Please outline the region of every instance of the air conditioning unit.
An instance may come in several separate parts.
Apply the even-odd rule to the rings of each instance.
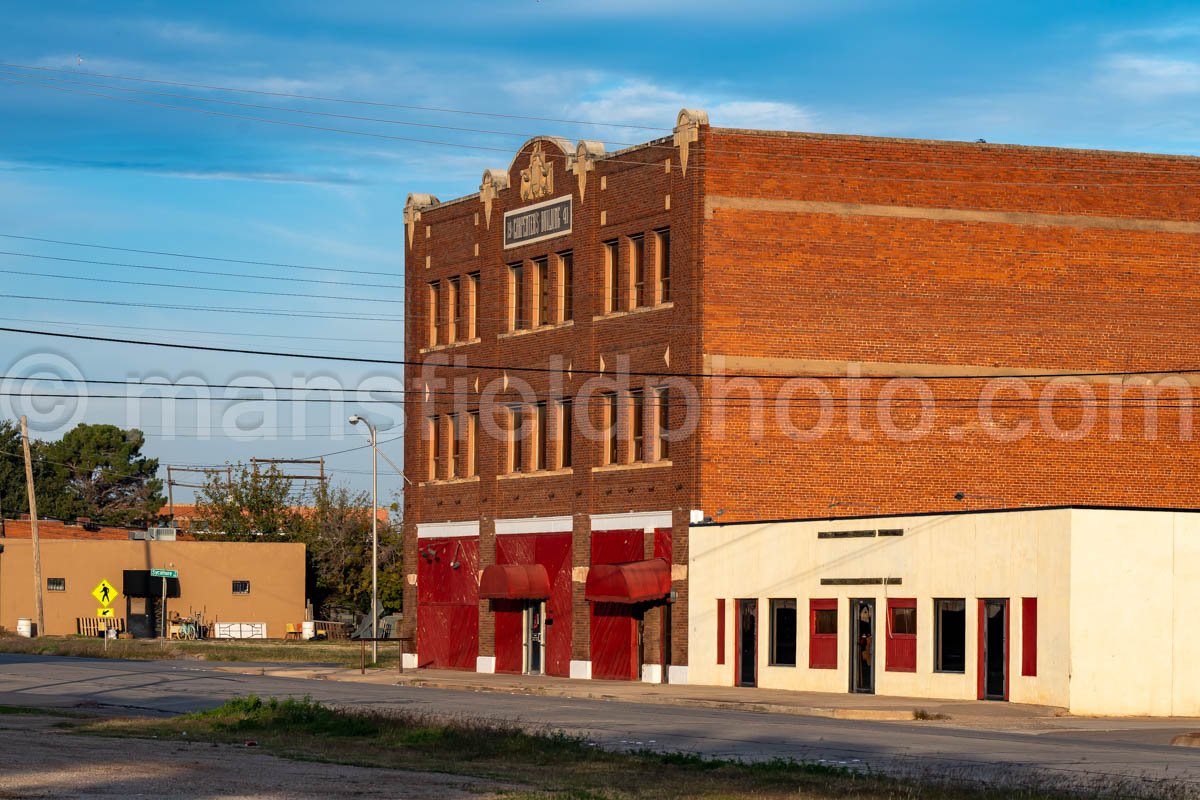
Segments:
[[[170,527],[153,527],[146,530],[129,530],[130,540],[169,541],[177,541],[177,529]]]

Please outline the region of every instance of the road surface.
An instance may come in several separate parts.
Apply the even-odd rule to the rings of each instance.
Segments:
[[[1172,734],[1191,729],[1158,722],[1141,726],[1093,724],[1088,730],[992,731],[949,724],[838,720],[756,712],[400,686],[259,676],[222,672],[209,663],[181,661],[149,662],[12,655],[0,655],[0,704],[51,707],[91,706],[124,712],[177,713],[212,707],[236,695],[303,696],[338,705],[401,709],[517,721],[530,726],[555,728],[585,737],[603,747],[673,751],[742,759],[786,758],[830,763],[895,773],[932,774],[979,780],[1018,780],[1033,773],[1075,785],[1121,785],[1130,793],[1200,798],[1200,750],[1168,746]]]

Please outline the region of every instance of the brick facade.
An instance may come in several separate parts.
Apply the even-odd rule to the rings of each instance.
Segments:
[[[1178,432],[1190,417],[1174,395],[1161,401],[1156,439],[1142,436],[1143,410],[1110,413],[1110,377],[1087,377],[1082,386],[1100,394],[1095,427],[1078,437],[1052,436],[1042,424],[1012,442],[994,435],[1032,414],[1021,386],[949,378],[953,374],[1034,375],[1026,386],[1035,402],[1049,387],[1062,401],[1048,405],[1051,425],[1068,430],[1090,411],[1044,373],[1197,367],[1194,263],[1200,252],[1200,159],[955,143],[750,132],[710,128],[702,115],[684,113],[674,136],[608,155],[542,137],[523,146],[506,172],[486,172],[480,193],[444,203],[414,194],[406,211],[407,386],[405,464],[412,486],[405,498],[406,623],[415,625],[420,525],[477,520],[480,570],[496,561],[496,520],[570,516],[573,536],[571,661],[591,662],[584,578],[592,560],[593,515],[668,511],[672,570],[671,666],[687,665],[687,525],[694,511],[720,520],[913,512],[991,505],[1103,504],[1196,507],[1196,447]],[[627,405],[622,401],[617,466],[605,465],[604,443],[586,435],[585,425],[602,428],[603,404],[596,400],[620,370],[629,373],[627,389],[671,385],[670,425],[677,430],[698,412],[697,432],[670,443],[669,461],[630,464]],[[524,471],[507,475],[509,448],[503,413],[496,413],[497,438],[487,417],[509,405],[574,397],[573,466],[531,473],[532,440],[523,447]],[[605,243],[616,239],[627,261],[631,237],[644,236],[647,263],[657,259],[654,231],[670,230],[670,302],[606,315]],[[530,287],[537,258],[550,258],[550,295],[556,297],[555,257],[573,253],[573,319],[524,331],[510,332],[509,264],[522,263],[530,313],[541,295]],[[504,212],[571,195],[574,209],[571,234],[509,249],[503,247]],[[480,410],[475,476],[449,478],[450,414]],[[451,331],[453,281],[463,292],[472,273],[480,274],[474,337]],[[545,155],[554,190],[522,200],[522,176],[537,151]],[[820,438],[788,434],[779,415],[803,431],[822,417],[808,400],[824,392],[832,399],[833,420]],[[644,664],[657,664],[662,632],[656,608],[647,608],[643,625]],[[479,600],[478,656],[496,653],[491,600]],[[430,476],[429,418],[439,417],[439,472]],[[875,402],[881,392],[900,398],[887,413],[898,434],[887,435]],[[430,344],[432,283],[439,284],[438,344]],[[989,425],[975,408],[981,391],[999,397]],[[849,370],[882,376],[873,381],[795,380],[844,374]],[[921,391],[935,399],[931,420],[912,401]],[[765,397],[761,427],[747,401],[757,392]],[[748,389],[729,382],[741,374],[767,375]],[[907,374],[933,378],[918,387],[888,381]],[[685,383],[699,390],[699,403],[684,403]],[[647,533],[642,551],[653,558],[657,538]],[[919,421],[931,429],[919,438],[906,435]]]

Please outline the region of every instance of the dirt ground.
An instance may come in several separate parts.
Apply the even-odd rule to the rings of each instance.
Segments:
[[[125,800],[157,800],[161,798],[240,798],[258,800],[337,797],[439,799],[496,797],[470,779],[444,775],[283,760],[249,747],[166,741],[108,738],[76,735],[55,727],[63,720],[50,716],[0,715],[0,798],[74,798],[119,797]]]

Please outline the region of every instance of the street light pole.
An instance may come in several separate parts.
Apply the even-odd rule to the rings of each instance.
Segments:
[[[362,423],[366,425],[370,433],[372,453],[372,506],[371,514],[372,520],[372,596],[371,600],[372,634],[372,653],[373,663],[378,663],[378,512],[378,469],[377,430],[371,423],[358,415],[353,415],[348,419],[351,424]]]

